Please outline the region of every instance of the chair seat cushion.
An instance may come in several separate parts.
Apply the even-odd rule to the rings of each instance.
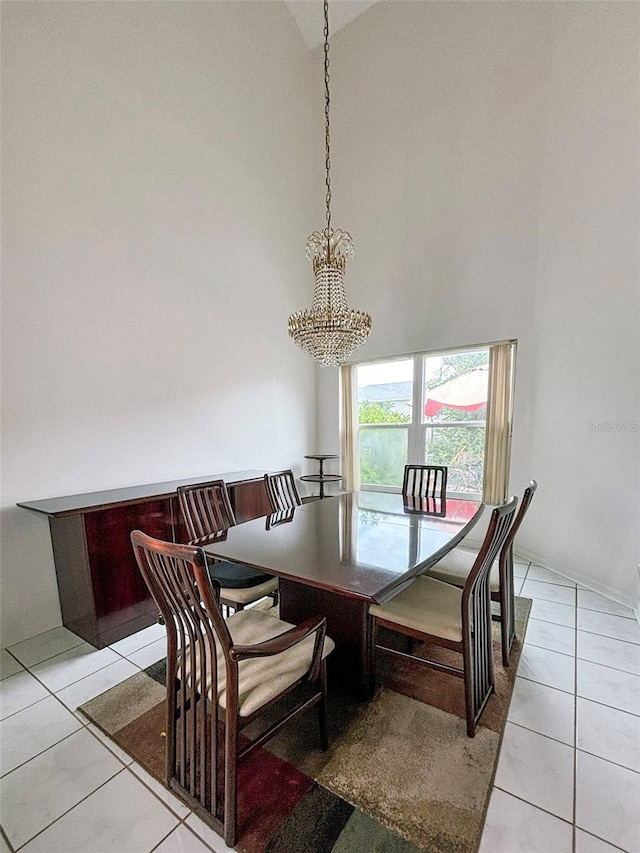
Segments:
[[[452,550],[442,559],[426,572],[425,575],[457,586],[463,586],[478,555],[475,551],[459,547]],[[490,583],[491,592],[497,592],[499,588],[499,567],[497,559],[491,568]]]
[[[461,611],[462,591],[457,587],[426,576],[419,576],[413,583],[383,605],[372,605],[369,612],[373,616],[416,631],[456,642],[462,642],[462,618]]]
[[[210,577],[218,580],[222,588],[229,589],[237,589],[257,586],[273,579],[273,576],[265,573],[261,573],[245,565],[237,563],[222,561],[212,561],[207,562],[207,570]]]
[[[271,576],[269,580],[256,586],[241,588],[221,588],[220,594],[223,603],[240,604],[245,605],[256,601],[275,592],[278,588],[278,579]]]
[[[242,717],[248,717],[303,677],[310,667],[316,635],[312,634],[285,652],[272,656],[241,661],[239,665],[239,712]],[[294,627],[291,623],[285,622],[258,610],[250,609],[234,613],[226,622],[235,645],[254,645],[275,637]],[[226,671],[223,652],[217,648],[217,685],[218,701],[221,708],[226,709],[227,702]],[[212,700],[211,670],[207,649],[207,697]],[[333,650],[335,643],[325,636],[323,659]],[[186,678],[190,681],[191,656],[187,655]],[[196,653],[196,671],[200,674],[199,649]],[[197,686],[202,693],[199,674]]]

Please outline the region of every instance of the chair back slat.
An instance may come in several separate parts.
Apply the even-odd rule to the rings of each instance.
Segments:
[[[407,464],[404,470],[402,493],[405,497],[418,498],[445,499],[446,495],[447,478],[448,470],[446,466],[424,465]]]
[[[533,479],[524,491],[517,514],[499,553],[500,599],[500,603],[502,630],[502,652],[504,665],[508,666],[510,650],[516,637],[515,612],[515,598],[513,574],[513,556],[515,536],[520,528],[537,489],[537,482]]]
[[[209,811],[218,801],[217,780],[218,742],[210,733],[217,731],[219,709],[217,700],[207,704],[205,684],[218,684],[216,649],[221,649],[225,659],[230,659],[231,638],[219,605],[219,584],[210,580],[205,568],[205,557],[202,550],[191,546],[160,542],[139,531],[132,531],[131,539],[137,563],[165,623],[167,632],[167,755],[168,781],[174,780],[196,800]],[[208,712],[213,718],[213,726],[207,718]]]
[[[500,554],[501,561],[510,552],[512,557],[514,540],[527,512],[537,488],[537,482],[532,479],[525,490],[517,513],[502,547]]]
[[[494,687],[494,670],[492,648],[490,573],[491,567],[508,535],[514,518],[518,500],[514,497],[510,502],[493,510],[485,538],[463,589],[462,601],[463,642],[468,648],[468,653],[471,664],[471,677],[466,679],[465,684],[466,695],[476,721]]]
[[[489,525],[483,543],[470,571],[464,589],[464,593],[471,595],[484,584],[489,591],[489,576],[491,567],[508,535],[514,518],[518,500],[515,496],[508,503],[493,509]]]
[[[293,473],[291,469],[265,475],[264,479],[267,493],[272,509],[273,513],[284,511],[301,505],[301,501],[296,487]]]
[[[178,487],[177,492],[179,505],[186,524],[190,541],[221,532],[235,525],[236,521],[224,480],[215,480],[210,482]]]

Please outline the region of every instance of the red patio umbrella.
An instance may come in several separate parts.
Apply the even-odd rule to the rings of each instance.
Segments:
[[[473,411],[479,409],[486,404],[488,392],[488,367],[479,367],[452,379],[435,388],[429,390],[424,409],[426,417],[434,417],[440,410],[444,406],[467,411]]]

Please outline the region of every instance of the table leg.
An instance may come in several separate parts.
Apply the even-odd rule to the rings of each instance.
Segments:
[[[370,680],[369,676],[370,660],[367,619],[369,602],[360,599],[350,598],[336,593],[280,578],[279,583],[280,605],[280,615],[283,620],[297,624],[310,616],[323,615],[327,618],[327,633],[337,646],[328,659],[329,674],[353,690],[363,699],[368,698]]]

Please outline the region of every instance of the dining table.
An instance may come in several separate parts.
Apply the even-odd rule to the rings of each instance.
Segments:
[[[287,511],[244,522],[215,536],[196,541],[210,557],[240,563],[279,577],[280,619],[296,624],[311,616],[324,615],[327,621],[327,632],[337,646],[330,660],[330,673],[362,695],[367,695],[371,662],[367,611],[372,603],[382,604],[403,589],[463,540],[480,518],[484,507],[480,501],[461,499],[409,499],[398,493],[364,490],[349,492],[306,503]]]

